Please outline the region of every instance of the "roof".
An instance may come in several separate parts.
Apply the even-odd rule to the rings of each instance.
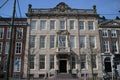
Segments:
[[[99,23],[99,27],[102,28],[120,28],[120,20],[116,20],[112,19],[111,20],[107,19],[109,20],[103,20],[103,21]]]
[[[14,23],[14,25],[27,25],[27,18],[15,18]],[[8,18],[0,17],[0,25],[9,25],[10,27],[12,19],[13,18]]]
[[[38,16],[45,15],[49,15],[47,14],[52,15],[57,15],[55,14],[60,15],[67,15],[65,14],[70,15],[79,15],[77,14],[82,15],[86,15],[87,14],[92,15],[90,14],[95,15],[97,14],[98,15],[96,12],[96,7],[94,4],[93,9],[76,9],[69,7],[66,3],[62,2],[58,4],[53,8],[44,8],[46,9],[42,8],[32,8],[32,6],[33,5],[29,4],[28,13],[26,14],[29,18],[30,15],[34,16],[32,15],[40,15]]]

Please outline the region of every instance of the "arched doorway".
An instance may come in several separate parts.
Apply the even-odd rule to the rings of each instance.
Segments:
[[[111,61],[110,57],[106,57],[104,61],[105,67],[105,71],[107,72],[111,72],[112,70],[111,65]]]

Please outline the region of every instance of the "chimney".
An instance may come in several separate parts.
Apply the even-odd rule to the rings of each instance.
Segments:
[[[93,8],[95,14],[96,12],[96,5],[93,5]]]
[[[28,6],[28,12],[31,12],[32,5],[30,3]]]

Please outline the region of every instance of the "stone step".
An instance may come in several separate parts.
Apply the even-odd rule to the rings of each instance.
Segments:
[[[62,79],[66,79],[67,78],[68,79],[72,79],[77,77],[71,75],[71,74],[64,73],[60,73],[56,75],[56,78]]]

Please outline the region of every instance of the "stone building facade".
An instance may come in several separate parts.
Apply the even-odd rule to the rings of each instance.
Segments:
[[[116,70],[119,68],[116,66],[120,65],[120,20],[118,19],[111,19],[113,20],[103,19],[105,20],[101,20],[103,21],[99,23],[99,31],[100,35],[101,47],[101,53],[102,67],[102,71],[105,72],[109,73],[110,75],[115,76],[113,75],[112,74],[112,73],[115,74],[115,70]],[[120,71],[119,69],[118,73]]]
[[[85,77],[83,76],[91,77],[92,72],[94,73],[93,74],[101,78],[102,74],[101,57],[99,32],[98,23],[98,16],[99,16],[96,11],[96,6],[94,5],[92,9],[75,9],[70,7],[66,4],[64,2],[60,2],[56,7],[52,8],[48,8],[42,9],[44,8],[35,9],[37,8],[32,8],[32,5],[29,5],[28,12],[26,13],[27,17],[27,20],[29,25],[27,29],[26,46],[26,50],[24,60],[25,58],[24,67],[24,72],[23,77],[27,77],[27,74],[30,74],[31,77],[37,78],[42,77],[46,77],[47,73],[50,77],[50,75],[55,75],[58,73],[68,73],[77,75],[79,77]],[[30,57],[29,58],[29,59],[26,58]]]
[[[11,53],[10,57],[11,55],[10,66],[10,75],[8,76],[19,77],[23,74],[23,66],[25,50],[26,39],[27,23],[27,18],[15,18],[14,25],[14,32],[13,41],[12,45],[14,45],[10,47],[12,47]],[[7,58],[9,53],[11,33],[11,18],[2,18],[1,16],[0,21],[0,78],[5,78],[7,69]]]

